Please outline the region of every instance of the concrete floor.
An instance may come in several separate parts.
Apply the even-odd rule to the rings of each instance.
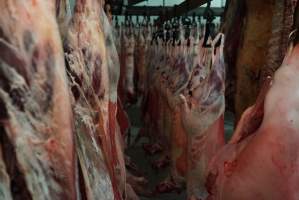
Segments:
[[[147,140],[143,138],[136,146],[128,148],[127,153],[142,171],[149,182],[149,186],[152,191],[155,187],[155,185],[166,178],[168,174],[169,170],[165,169],[158,172],[152,169],[151,164],[152,162],[160,157],[160,155],[150,156],[146,155],[142,147],[142,144],[147,142]],[[131,130],[132,142],[137,134],[142,124],[139,106],[134,105],[129,108],[127,112],[131,121],[132,126]],[[155,196],[149,198],[141,197],[141,200],[186,200],[186,192],[184,191],[178,195],[177,193],[163,194]],[[231,137],[233,130],[233,123],[234,119],[232,113],[225,113],[225,136],[227,140]]]

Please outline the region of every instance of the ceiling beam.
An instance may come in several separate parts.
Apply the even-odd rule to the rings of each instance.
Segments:
[[[163,8],[164,7],[158,6],[149,6],[151,7],[146,7],[147,11],[146,12],[148,16],[160,16],[160,15],[164,10],[170,10],[174,7],[167,6]],[[131,6],[126,9],[128,14],[128,15],[137,16],[142,16],[146,13],[145,12],[144,6]],[[200,7],[199,8],[193,9],[192,12],[188,12],[188,16],[192,16],[194,12],[196,15],[197,16],[203,16],[205,9],[206,8]],[[211,8],[214,12],[215,16],[222,16],[223,12],[224,12],[224,8],[218,7],[211,7]],[[116,15],[125,15],[120,13],[119,13]]]
[[[160,16],[157,21],[157,22],[162,23],[175,17],[182,16],[186,13],[199,7],[212,0],[186,0],[177,6],[172,8],[170,12],[172,14],[164,16]]]
[[[128,0],[128,4],[129,6],[137,4],[145,1],[146,0]]]
[[[160,16],[160,15],[163,11],[165,9],[171,9],[171,7],[164,7],[164,9],[163,8],[162,6],[130,6],[132,7],[127,7],[126,12],[127,10],[128,15],[139,16],[145,15],[150,16]]]
[[[134,5],[142,2],[146,0],[127,0],[127,5],[123,4],[125,3],[124,0],[105,0],[105,3],[110,4],[111,7],[113,11],[113,14],[119,14],[123,9],[124,8],[129,7],[127,6],[132,6]]]

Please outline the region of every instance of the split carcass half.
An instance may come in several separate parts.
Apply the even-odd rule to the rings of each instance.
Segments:
[[[183,46],[181,51],[180,55],[174,56],[176,58],[168,80],[169,84],[169,88],[167,88],[166,96],[166,100],[170,108],[171,124],[170,136],[171,146],[171,155],[172,171],[171,173],[174,178],[175,182],[181,183],[185,181],[187,170],[187,135],[183,125],[183,114],[180,109],[181,104],[179,95],[187,86],[191,73],[194,63],[195,56],[186,50],[192,50],[192,45],[191,47]]]
[[[182,123],[182,113],[180,109],[181,102],[179,96],[180,92],[184,90],[187,86],[191,71],[194,65],[194,54],[192,54],[193,48],[193,43],[189,46],[184,44],[173,47],[166,46],[167,49],[164,67],[162,69],[160,75],[160,92],[163,102],[163,118],[164,124],[163,129],[167,138],[169,147],[165,153],[169,157],[171,165],[170,178],[158,185],[156,189],[160,192],[170,192],[174,190],[179,191],[184,183],[187,170],[187,135]],[[163,163],[162,159],[158,164]]]
[[[72,92],[73,102],[73,108],[75,116],[75,126],[77,142],[77,150],[81,174],[80,185],[87,199],[120,199],[124,188],[125,188],[123,168],[124,164],[120,154],[121,150],[117,146],[116,137],[117,130],[116,113],[117,99],[116,88],[118,77],[118,69],[111,68],[118,59],[113,53],[115,49],[111,49],[112,44],[111,40],[104,31],[108,30],[105,23],[108,23],[102,9],[101,1],[97,0],[77,0],[73,16],[69,26],[67,35],[64,42],[65,53],[67,64],[67,71],[70,79],[69,84]]]
[[[184,103],[182,107],[183,117],[182,117],[185,130],[188,135],[188,163],[187,186],[188,197],[191,199],[195,198],[199,199],[204,197],[208,194],[205,190],[205,181],[207,174],[207,170],[209,161],[224,144],[224,106],[225,108],[224,92],[225,88],[224,84],[225,74],[225,69],[223,57],[223,53],[224,35],[220,33],[212,42],[212,48],[208,50],[204,48],[200,49],[199,54],[198,63],[193,70],[189,84],[185,92],[185,96],[181,95],[181,97]],[[220,41],[221,40],[219,47],[214,46]]]
[[[125,65],[124,83],[124,91],[123,91],[125,94],[125,103],[133,103],[135,100],[135,96],[134,77],[134,67],[135,69],[134,60],[134,56],[135,40],[133,32],[133,28],[130,26],[124,36],[125,59]]]
[[[76,199],[76,188],[74,142],[72,127],[72,115],[67,86],[62,46],[54,11],[55,4],[41,0],[11,0],[9,1],[0,1],[1,14],[0,21],[0,105],[1,115],[0,119],[1,135],[1,145],[0,199],[34,199],[38,200],[63,199]]]
[[[109,78],[109,134],[111,138],[111,143],[112,153],[113,157],[111,158],[113,163],[114,168],[116,175],[117,186],[119,191],[125,195],[126,189],[126,173],[124,153],[125,146],[125,142],[122,132],[127,130],[120,128],[125,128],[120,126],[122,124],[129,124],[128,119],[123,118],[124,121],[118,121],[117,114],[119,109],[120,113],[122,108],[119,106],[117,89],[118,89],[119,78],[120,74],[120,64],[118,55],[113,36],[113,32],[112,27],[104,13],[105,12],[101,12],[101,23],[103,27],[105,38],[105,45],[107,49],[107,63]]]
[[[138,33],[135,39],[136,41],[136,43],[134,51],[134,72],[135,70],[134,76],[134,80],[136,92],[138,95],[142,95],[144,90],[145,76],[145,61],[146,41],[142,32],[143,27],[139,27],[138,29]]]
[[[244,112],[233,136],[229,143],[222,148],[213,159],[210,165],[209,175],[207,181],[207,186],[209,193],[208,200],[250,200],[254,199],[259,200],[278,200],[282,199],[295,200],[299,199],[299,153],[298,149],[299,133],[299,81],[298,77],[299,73],[299,65],[298,61],[299,49],[299,44],[290,49],[284,60],[283,64],[275,74],[272,84],[269,80],[266,81],[258,99],[255,105],[249,108]]]

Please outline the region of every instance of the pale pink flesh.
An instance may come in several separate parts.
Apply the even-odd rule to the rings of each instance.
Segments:
[[[0,43],[0,69],[1,82],[0,87],[1,117],[0,121],[1,135],[1,166],[6,165],[7,174],[4,173],[5,169],[1,170],[0,179],[9,182],[10,191],[1,191],[0,199],[10,199],[9,195],[15,199],[76,199],[75,170],[76,163],[74,151],[74,141],[72,129],[72,117],[70,99],[68,94],[62,46],[54,11],[55,2],[37,1],[0,1],[1,14],[0,21],[1,36]],[[4,188],[1,183],[0,190]]]
[[[115,60],[114,49],[106,44],[109,27],[107,27],[107,20],[104,14],[99,0],[77,0],[73,14],[64,43],[66,59],[68,65],[67,70],[70,82],[69,84],[73,95],[73,107],[75,118],[75,132],[77,139],[77,143],[76,147],[79,160],[79,166],[82,170],[82,174],[80,184],[81,190],[85,191],[83,198],[92,199],[121,199],[122,192],[125,188],[124,162],[122,156],[122,151],[118,134],[116,117],[117,101],[116,86],[118,78],[118,71],[111,66],[117,67],[117,63],[113,66]],[[116,176],[116,166],[120,167],[118,176]]]
[[[207,194],[205,187],[205,182],[208,172],[208,164],[212,158],[224,144],[224,118],[223,120],[224,110],[224,64],[222,54],[223,44],[220,47],[216,49],[216,54],[214,55],[212,50],[208,51],[204,49],[200,49],[200,52],[196,67],[195,67],[186,91],[187,96],[180,95],[183,101],[182,111],[183,113],[183,122],[186,132],[188,135],[188,159],[187,192],[188,198],[204,198]],[[213,60],[211,69],[209,69],[209,62]]]
[[[232,142],[224,147],[215,157],[211,163],[208,185],[210,195],[208,199],[223,200],[250,200],[254,199],[259,200],[280,200],[282,199],[295,200],[299,199],[299,153],[298,149],[299,133],[299,81],[298,77],[299,73],[299,64],[298,60],[299,52],[298,44],[286,57],[281,67],[275,74],[272,86],[266,96],[264,106],[264,116],[261,125],[249,135],[236,143]],[[237,130],[247,125],[242,120],[238,125]],[[244,113],[250,116],[252,109]],[[241,117],[246,119],[246,116]]]

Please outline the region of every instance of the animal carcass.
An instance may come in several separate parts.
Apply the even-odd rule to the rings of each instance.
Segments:
[[[182,112],[183,112],[182,118],[185,129],[188,135],[188,163],[187,186],[188,195],[190,199],[195,198],[199,199],[204,197],[208,194],[205,190],[205,182],[207,174],[208,164],[210,160],[214,155],[224,144],[224,109],[225,105],[224,98],[224,92],[225,86],[224,82],[225,76],[225,70],[223,56],[224,35],[220,33],[212,42],[212,49],[200,48],[197,64],[193,70],[190,81],[184,96],[181,95],[183,102]],[[221,40],[219,47],[214,46],[220,41]]]
[[[110,68],[114,61],[118,61],[118,58],[112,53],[111,40],[104,31],[105,23],[106,17],[103,12],[101,1],[97,0],[77,0],[76,3],[74,13],[67,32],[64,43],[65,54],[67,63],[67,72],[69,76],[69,86],[72,93],[72,101],[75,118],[75,129],[77,141],[77,150],[81,174],[81,187],[85,193],[86,198],[91,199],[121,199],[122,191],[120,181],[121,175],[116,176],[121,160],[118,156],[116,146],[116,109],[117,101],[116,86],[118,78],[117,70]],[[122,187],[125,188],[125,183],[122,183]],[[110,81],[114,81],[112,85]]]
[[[299,92],[299,81],[298,77],[299,73],[299,65],[298,61],[299,49],[299,45],[296,46],[288,52],[280,69],[276,72],[272,84],[268,79],[266,82],[255,105],[247,109],[242,116],[231,141],[219,151],[210,164],[209,175],[207,181],[207,186],[209,193],[208,200],[250,200],[254,199],[259,200],[278,200],[282,199],[295,200],[299,199],[299,153],[298,149],[299,133]],[[270,87],[269,91],[266,90]]]
[[[76,199],[76,183],[75,170],[76,163],[74,151],[74,141],[72,129],[72,115],[70,101],[67,88],[63,51],[54,11],[55,6],[53,2],[40,0],[11,0],[9,1],[0,1],[1,12],[0,17],[0,105],[1,115],[0,119],[1,135],[0,147],[1,145],[0,199],[34,199],[38,200],[55,199]]]

